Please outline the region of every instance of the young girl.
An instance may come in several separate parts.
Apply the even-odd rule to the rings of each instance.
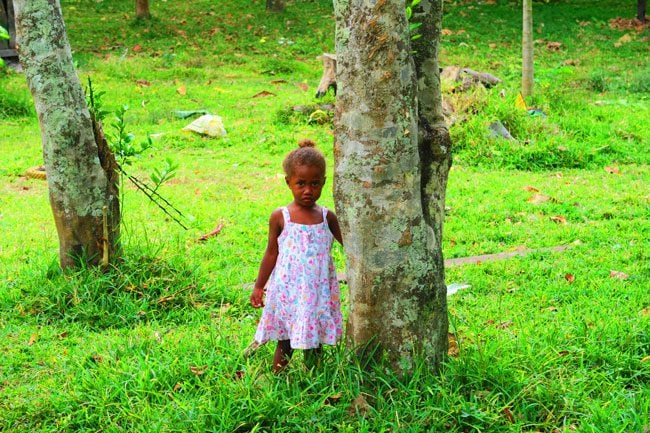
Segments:
[[[305,356],[307,363],[313,363],[320,354],[322,344],[334,345],[342,335],[342,318],[340,308],[340,293],[335,269],[331,255],[333,239],[343,243],[337,218],[333,212],[316,204],[326,180],[325,173],[326,163],[323,154],[314,148],[315,144],[312,140],[302,140],[298,148],[289,153],[283,163],[286,182],[293,195],[293,201],[286,206],[273,211],[270,218],[268,243],[250,300],[254,308],[264,307],[255,337],[255,342],[260,345],[270,340],[278,341],[273,362],[273,371],[277,373],[288,364],[294,349],[306,349]],[[262,302],[266,291],[266,303]]]

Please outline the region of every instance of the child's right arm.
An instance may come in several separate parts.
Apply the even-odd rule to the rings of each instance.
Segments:
[[[284,221],[281,209],[276,209],[271,215],[269,223],[269,232],[267,246],[259,269],[258,274],[250,300],[251,304],[254,308],[258,308],[263,307],[264,288],[275,266],[278,255],[278,238],[283,228]]]

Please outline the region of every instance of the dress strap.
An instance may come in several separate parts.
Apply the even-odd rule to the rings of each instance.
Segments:
[[[322,210],[323,222],[326,223],[327,223],[327,219],[328,209],[326,207],[322,206],[321,205]]]
[[[282,209],[282,213],[284,218],[284,222],[286,223],[291,221],[290,218],[290,214],[287,207],[285,206],[280,209]]]

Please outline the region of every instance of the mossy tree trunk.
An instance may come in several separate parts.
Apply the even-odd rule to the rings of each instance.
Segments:
[[[49,196],[59,238],[61,267],[66,268],[78,265],[82,261],[88,264],[99,264],[105,256],[113,260],[119,251],[119,225],[120,221],[118,183],[115,160],[107,146],[99,125],[95,127],[86,103],[81,85],[74,69],[71,53],[58,0],[15,0],[15,7],[20,58],[35,104],[42,135],[43,154],[49,189]],[[103,230],[105,207],[107,230]]]
[[[347,329],[348,341],[359,349],[360,357],[387,358],[395,371],[406,373],[412,370],[416,355],[424,356],[432,369],[436,369],[448,351],[448,322],[441,239],[446,183],[451,160],[449,135],[442,116],[438,62],[437,58],[442,16],[442,0],[423,0],[414,11],[413,21],[422,23],[422,37],[412,45],[403,0],[336,0],[335,5],[338,94],[335,122],[335,201],[342,227],[346,254],[350,305]]]
[[[149,0],[137,0],[135,1],[136,9],[136,18],[139,19],[150,19],[151,15],[149,5]]]

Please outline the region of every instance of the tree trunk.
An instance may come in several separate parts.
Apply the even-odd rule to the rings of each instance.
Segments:
[[[285,8],[285,5],[284,0],[266,0],[266,10],[270,12],[283,12]]]
[[[335,197],[345,245],[350,304],[347,331],[349,342],[359,349],[361,357],[386,358],[397,372],[408,372],[413,368],[416,355],[423,355],[433,369],[437,368],[446,353],[448,324],[441,244],[444,193],[450,161],[448,134],[441,116],[442,112],[437,61],[437,44],[440,33],[442,0],[423,0],[418,9],[421,20],[430,19],[418,48],[417,64],[414,62],[403,1],[335,0],[338,95],[335,122]]]
[[[523,20],[522,43],[522,96],[527,97],[533,95],[533,72],[534,68],[533,63],[533,23],[532,0],[523,0]]]
[[[646,0],[637,0],[637,18],[641,23],[645,23],[646,19],[645,20],[646,10]]]
[[[147,19],[151,18],[151,15],[149,5],[149,0],[137,0],[135,1],[136,11],[136,18],[139,19]]]
[[[63,269],[80,264],[99,264],[104,255],[114,259],[119,250],[119,225],[120,219],[118,185],[115,160],[108,148],[101,132],[101,126],[94,127],[79,80],[74,70],[71,53],[58,0],[15,0],[17,37],[21,62],[34,100],[42,134],[43,153],[47,176],[50,199],[60,243],[60,262]],[[106,235],[103,228],[104,207],[108,226]]]

